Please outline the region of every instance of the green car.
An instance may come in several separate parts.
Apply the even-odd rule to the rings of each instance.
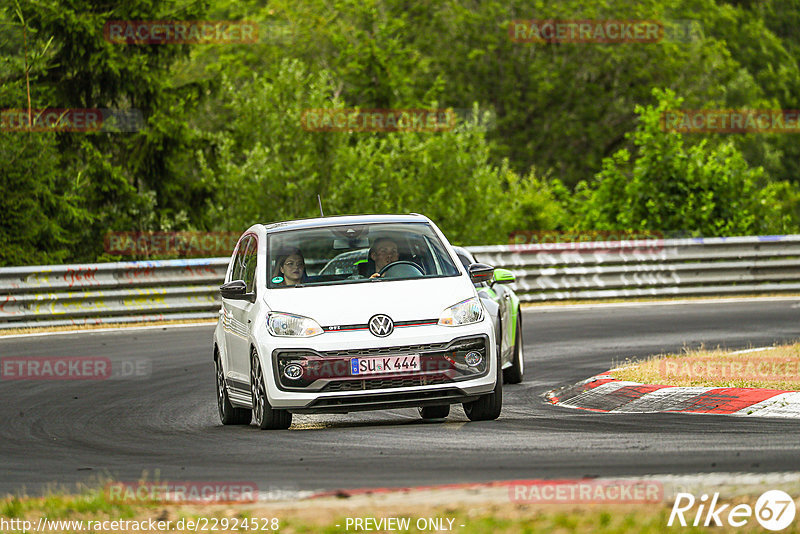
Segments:
[[[508,285],[516,280],[514,275],[506,269],[495,268],[492,281],[474,284],[479,296],[485,308],[491,317],[495,326],[496,337],[499,341],[504,382],[514,384],[522,382],[524,371],[522,324],[519,298]],[[468,250],[461,247],[453,247],[460,261],[465,268],[477,262],[472,254]]]

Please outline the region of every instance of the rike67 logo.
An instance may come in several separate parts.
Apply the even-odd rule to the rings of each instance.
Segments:
[[[745,525],[754,517],[761,526],[767,530],[776,531],[782,530],[789,526],[795,518],[796,508],[794,501],[788,494],[780,490],[770,490],[759,496],[754,508],[747,504],[740,504],[733,506],[719,503],[719,493],[715,493],[709,502],[709,495],[703,494],[698,500],[690,493],[678,493],[667,523],[668,526],[678,525],[683,526],[688,526],[690,520],[692,526],[722,526],[726,523],[733,527],[740,527]]]

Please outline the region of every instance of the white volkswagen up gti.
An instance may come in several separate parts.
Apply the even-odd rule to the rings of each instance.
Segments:
[[[413,214],[329,217],[254,225],[241,236],[231,259],[222,290],[220,317],[213,337],[218,407],[222,424],[250,424],[251,419],[262,429],[289,428],[293,413],[346,413],[350,411],[418,407],[423,419],[445,419],[452,404],[461,402],[470,421],[497,419],[502,407],[502,385],[495,332],[473,284],[491,278],[494,268],[477,263],[464,268],[441,231],[427,217]]]

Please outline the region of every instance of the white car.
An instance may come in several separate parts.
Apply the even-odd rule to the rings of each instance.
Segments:
[[[502,407],[502,376],[494,328],[473,284],[492,279],[494,268],[477,262],[465,268],[442,233],[427,217],[413,214],[328,217],[251,226],[239,239],[221,288],[222,306],[213,338],[219,415],[223,424],[250,424],[251,420],[262,429],[289,428],[293,413],[346,413],[351,411],[417,407],[424,419],[445,419],[452,403],[461,403],[469,420],[497,419]]]

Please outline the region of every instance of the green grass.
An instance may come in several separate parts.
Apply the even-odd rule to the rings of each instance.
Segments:
[[[392,498],[381,497],[383,504],[367,501],[360,503],[331,499],[277,503],[257,503],[237,506],[225,505],[198,506],[169,504],[149,505],[145,504],[121,505],[108,501],[104,489],[85,489],[78,494],[53,493],[42,497],[9,496],[0,500],[0,515],[9,518],[22,518],[35,521],[39,517],[93,520],[114,519],[145,519],[162,515],[168,516],[174,524],[179,518],[279,518],[281,534],[334,534],[359,531],[345,528],[347,517],[410,518],[410,529],[401,533],[432,532],[415,528],[418,518],[454,518],[452,532],[459,534],[499,534],[630,533],[691,532],[735,533],[761,532],[760,525],[753,519],[743,528],[666,527],[672,503],[668,502],[643,505],[626,504],[532,504],[510,501],[507,496],[498,496],[479,503],[463,504],[451,495],[437,504],[436,499],[424,505],[403,503],[402,495]],[[800,522],[796,521],[782,533],[799,533]],[[756,503],[754,497],[736,498],[734,502]]]
[[[30,517],[31,515],[42,516],[52,519],[65,519],[79,517],[92,517],[101,515],[118,518],[132,518],[136,512],[136,508],[129,505],[109,501],[105,492],[102,488],[87,488],[76,494],[68,494],[62,491],[51,492],[42,497],[10,496],[0,500],[0,516],[11,518],[19,518]]]
[[[711,350],[702,349],[685,351],[681,354],[658,355],[641,360],[627,360],[620,364],[616,364],[610,374],[619,380],[650,384],[695,387],[716,387],[761,388],[794,391],[800,390],[800,344],[778,346],[759,351],[737,354],[719,349]]]

